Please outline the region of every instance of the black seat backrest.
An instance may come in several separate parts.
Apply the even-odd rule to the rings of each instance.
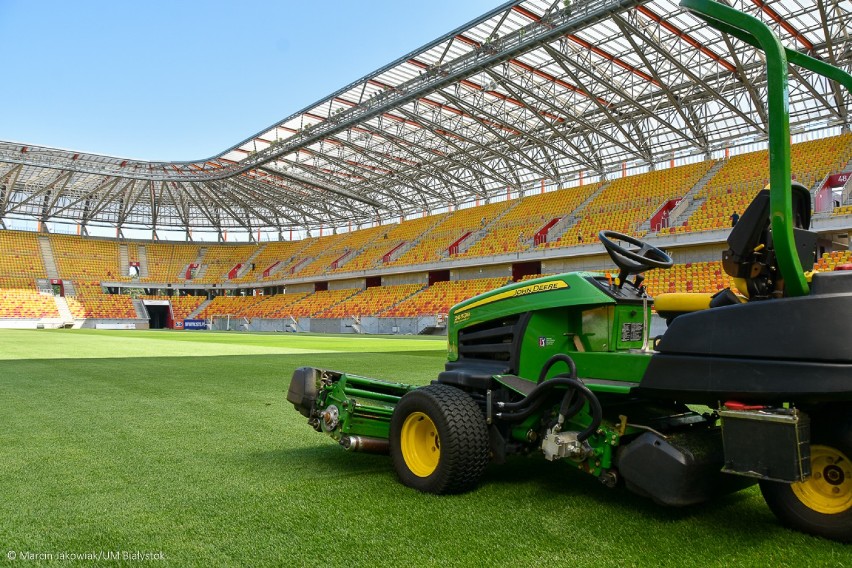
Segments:
[[[766,296],[770,293],[769,283],[778,279],[778,274],[771,273],[774,262],[774,251],[772,242],[770,218],[770,189],[765,189],[760,191],[744,212],[729,234],[727,241],[729,248],[723,255],[723,267],[726,273],[735,278],[742,278],[748,282],[748,293],[750,298]],[[813,262],[812,253],[812,234],[808,232],[811,219],[811,200],[809,191],[801,184],[794,182],[791,184],[794,236],[803,266],[808,269],[807,261]]]
[[[760,244],[768,245],[766,232],[770,224],[769,212],[770,204],[770,189],[765,189],[760,191],[742,215],[737,223],[732,229],[727,239],[731,252],[736,256],[742,258],[748,255]],[[792,191],[792,203],[794,227],[807,230],[810,226],[811,212],[811,201],[809,192],[803,185],[794,182],[791,187]]]

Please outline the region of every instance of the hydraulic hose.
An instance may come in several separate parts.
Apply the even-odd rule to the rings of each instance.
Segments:
[[[582,394],[577,400],[566,409],[566,419],[574,416],[582,407],[584,400],[588,402],[592,415],[592,421],[577,437],[578,441],[586,441],[598,428],[602,420],[602,408],[598,399],[583,383],[576,379],[561,377],[554,377],[540,385],[523,400],[517,403],[505,403],[501,409],[506,409],[511,404],[513,408],[508,408],[509,412],[501,411],[495,415],[502,420],[510,422],[521,422],[537,410],[546,399],[542,393],[548,393],[558,386],[566,386]],[[530,401],[535,396],[534,400]]]
[[[537,402],[551,392],[556,386],[563,386],[588,389],[581,382],[576,379],[564,377],[555,377],[537,386],[523,399],[517,402],[513,402],[497,403],[501,411],[520,411],[525,410],[528,406]]]
[[[545,364],[542,368],[538,378],[537,384],[543,383],[548,372],[554,364],[561,361],[566,363],[568,365],[570,373],[566,377],[576,379],[577,377],[577,372],[576,365],[571,357],[565,354],[556,354],[547,360]],[[558,376],[565,376],[564,373]]]
[[[541,396],[549,391],[555,384],[545,389],[541,389],[545,380],[546,375],[554,364],[558,362],[564,362],[568,365],[570,373],[566,375],[562,374],[558,375],[559,378],[566,378],[576,380],[577,376],[576,366],[573,360],[568,355],[562,354],[556,354],[548,359],[542,367],[536,386],[523,400],[515,403],[502,403],[499,408],[512,410],[525,408],[534,402]]]
[[[584,402],[588,402],[592,416],[592,421],[577,437],[578,441],[586,441],[598,428],[602,420],[602,408],[599,401],[592,391],[576,378],[576,365],[570,357],[564,354],[557,354],[550,358],[542,368],[537,386],[523,400],[513,403],[498,403],[501,410],[497,415],[500,419],[512,422],[516,422],[524,420],[537,410],[546,399],[546,395],[550,393],[555,387],[565,386],[569,389],[565,394],[560,406],[559,415],[565,419],[573,417],[582,409]],[[554,363],[562,361],[568,365],[570,372],[566,374],[561,374],[549,380],[543,380]],[[571,401],[573,394],[581,394],[575,400]]]

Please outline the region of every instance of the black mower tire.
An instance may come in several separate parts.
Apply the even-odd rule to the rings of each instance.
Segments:
[[[825,417],[819,422],[812,424],[813,432],[811,443],[811,477],[803,482],[791,484],[767,481],[761,481],[760,486],[764,499],[774,514],[785,526],[809,534],[844,543],[852,543],[852,420],[833,414],[838,420]]]
[[[390,452],[396,473],[403,484],[422,492],[436,494],[449,494],[466,492],[476,487],[490,460],[489,436],[483,412],[472,398],[462,390],[446,385],[434,384],[413,390],[403,396],[395,408],[391,420],[389,436]]]

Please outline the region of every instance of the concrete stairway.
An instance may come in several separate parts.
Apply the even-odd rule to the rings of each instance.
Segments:
[[[58,296],[54,296],[54,300],[58,311],[62,320],[66,325],[74,322],[74,318],[71,312],[65,297]]]
[[[201,247],[197,256],[193,263],[197,264],[197,267],[193,277],[195,279],[202,278],[206,273],[209,266],[202,263],[207,251],[207,247]],[[186,279],[185,277],[186,273],[189,268],[189,264],[183,267],[181,274],[177,275],[179,279]]]
[[[706,199],[696,199],[695,195],[701,191],[726,163],[724,160],[718,160],[702,177],[684,196],[681,201],[671,212],[669,216],[669,226],[675,226],[686,220],[703,204]],[[650,230],[650,219],[639,228],[646,230]]]
[[[600,187],[581,203],[570,213],[566,215],[558,222],[551,227],[547,234],[547,241],[549,242],[557,240],[560,237],[569,229],[575,225],[582,217],[582,212],[591,202],[611,185],[612,181],[605,181]]]
[[[129,256],[127,244],[119,243],[119,268],[118,275],[125,276],[129,275]]]
[[[143,278],[148,277],[149,273],[149,268],[146,249],[144,245],[139,245],[138,248],[139,259],[138,260],[140,264],[139,269],[139,276]]]
[[[144,301],[140,299],[134,299],[132,302],[138,319],[142,319],[146,320],[151,319],[144,304]]]
[[[267,245],[264,244],[257,247],[254,253],[246,260],[236,274],[236,278],[240,278],[250,271],[252,265],[257,257],[266,249]]]
[[[76,296],[76,290],[73,281],[68,280],[63,282],[64,295],[67,297],[69,296],[71,297]]]
[[[523,199],[515,199],[512,204],[497,216],[484,226],[479,229],[474,231],[463,241],[459,245],[459,253],[462,253],[469,249],[472,245],[479,241],[489,233],[493,227],[499,226],[500,220],[523,201]],[[443,254],[444,257],[448,256],[445,250]]]
[[[44,236],[38,236],[38,242],[46,272],[47,277],[51,279],[59,279],[59,275],[51,245],[48,237]]]
[[[212,303],[213,299],[207,299],[188,315],[186,319],[197,319],[199,314],[209,305]]]

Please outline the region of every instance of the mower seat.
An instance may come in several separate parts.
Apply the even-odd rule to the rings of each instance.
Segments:
[[[709,308],[713,294],[709,293],[675,292],[658,294],[654,299],[654,306],[658,314],[668,321],[680,315]]]
[[[744,299],[733,292],[730,288],[715,293],[701,293],[685,292],[664,293],[654,297],[654,306],[658,314],[669,323],[677,316],[710,308],[742,303]]]

